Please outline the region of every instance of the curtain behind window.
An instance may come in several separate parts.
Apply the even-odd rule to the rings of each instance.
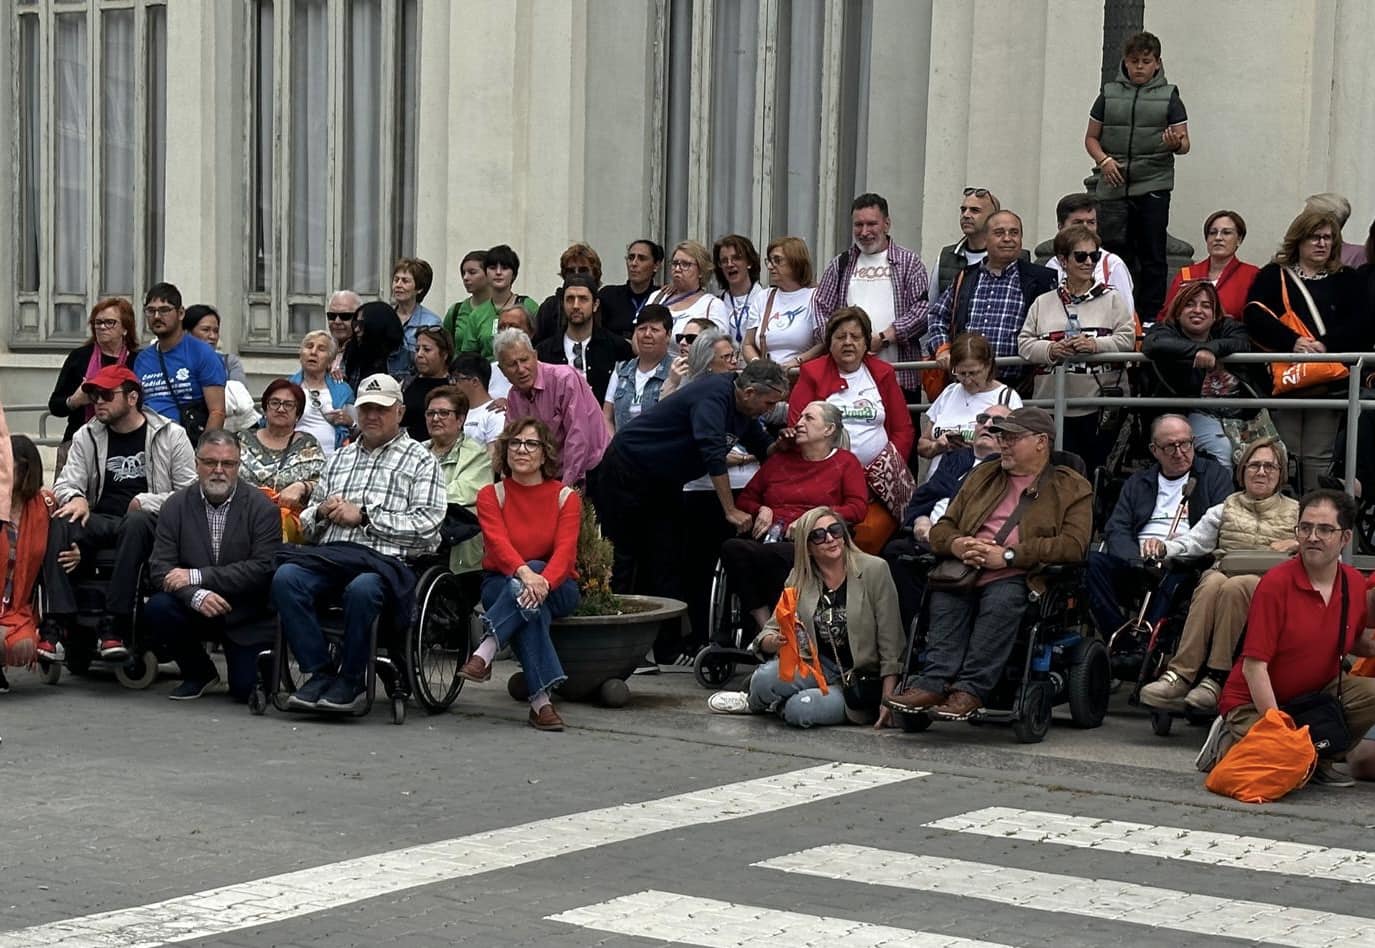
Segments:
[[[40,55],[38,20],[37,16],[22,16],[19,21],[19,162],[20,166],[19,205],[18,287],[21,292],[36,292],[39,287],[40,233],[40,144],[39,124],[41,106]]]
[[[362,294],[377,295],[381,246],[381,196],[380,163],[383,145],[380,110],[382,10],[380,0],[355,0],[348,18],[347,65],[345,72],[345,134],[343,172],[341,271],[343,285]]]
[[[328,185],[329,114],[328,59],[329,41],[327,0],[294,0],[290,57],[290,111],[288,132],[290,144],[289,252],[288,293],[322,297],[325,292]],[[307,317],[300,326],[293,312],[291,331],[296,336],[312,328]]]
[[[160,5],[147,8],[147,196],[147,225],[145,286],[163,279],[165,243],[165,181],[167,142],[166,125],[167,56],[166,39],[166,9]]]
[[[102,260],[100,295],[133,295],[135,284],[135,241],[131,238],[137,231],[134,206],[136,151],[135,100],[136,57],[133,9],[105,10],[101,15],[101,81],[98,99],[102,112],[101,138],[102,186],[100,223]]]
[[[86,294],[91,265],[91,128],[90,61],[86,13],[68,13],[55,16],[54,63],[53,81],[55,118],[54,131],[55,166],[54,197],[56,250],[54,291],[60,294]],[[84,304],[65,303],[54,306],[54,330],[59,333],[78,333],[84,320]]]
[[[756,73],[761,53],[758,31],[759,0],[717,0],[713,15],[713,33],[711,130],[712,174],[710,187],[707,244],[728,233],[752,234],[755,225],[753,190],[756,119]]]

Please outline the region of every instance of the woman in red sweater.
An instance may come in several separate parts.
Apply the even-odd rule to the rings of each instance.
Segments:
[[[730,538],[721,547],[721,561],[739,601],[761,629],[777,601],[794,561],[794,542],[788,538],[793,521],[814,507],[830,507],[852,526],[865,518],[869,493],[863,469],[851,450],[839,407],[824,401],[813,401],[803,409],[795,424],[794,449],[772,453],[738,496],[737,507],[754,517],[750,538]]]
[[[464,678],[478,683],[491,678],[491,662],[500,647],[510,644],[520,661],[530,692],[529,723],[538,730],[562,731],[564,724],[550,701],[550,691],[566,678],[550,637],[550,622],[572,612],[580,600],[574,567],[581,515],[581,496],[553,478],[560,465],[550,429],[531,417],[509,425],[495,443],[496,468],[504,480],[482,488],[477,495],[477,510],[485,545],[481,591],[486,635],[459,673]]]

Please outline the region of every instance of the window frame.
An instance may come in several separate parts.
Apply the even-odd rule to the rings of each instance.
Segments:
[[[21,289],[20,252],[10,260],[15,306],[8,344],[15,350],[67,350],[89,339],[85,316],[99,299],[114,294],[105,286],[102,223],[105,203],[104,108],[100,96],[104,66],[104,12],[127,10],[134,14],[134,163],[133,215],[137,232],[134,238],[132,299],[137,301],[156,278],[150,273],[149,258],[154,242],[151,237],[149,159],[154,144],[150,140],[150,33],[147,14],[153,7],[163,11],[163,59],[166,63],[166,0],[38,0],[26,4],[16,3],[5,14],[11,21],[10,47],[12,75],[11,113],[16,119],[10,186],[17,207],[11,227],[12,246],[19,248],[23,177],[21,147],[22,48],[25,19],[37,24],[38,174],[48,183],[39,185],[36,211],[39,240],[36,290]],[[57,16],[84,15],[88,64],[86,87],[91,132],[86,158],[90,172],[87,220],[89,248],[84,293],[55,290],[58,243],[54,176],[57,132],[56,53]],[[83,312],[77,332],[59,332],[56,320],[58,306],[80,306]],[[161,146],[166,152],[167,132],[164,123]]]
[[[292,26],[297,16],[296,0],[242,0],[247,16],[250,51],[244,73],[244,123],[245,213],[242,231],[244,318],[238,349],[245,353],[276,355],[297,353],[300,335],[290,328],[294,309],[325,311],[326,295],[341,286],[347,122],[341,120],[349,98],[344,67],[352,5],[346,0],[327,0],[327,75],[329,135],[326,160],[325,243],[325,295],[292,291],[290,284],[292,131],[290,127],[291,109]],[[415,243],[413,219],[409,236],[400,232],[405,200],[396,187],[405,165],[404,148],[414,151],[417,141],[401,142],[405,121],[399,102],[405,83],[401,55],[407,16],[415,17],[418,36],[422,6],[413,0],[380,0],[382,64],[378,94],[380,127],[384,144],[379,153],[380,234],[375,262],[378,276],[378,293],[359,292],[366,302],[389,292],[392,263]],[[257,128],[259,11],[265,2],[273,5],[272,72],[272,132],[270,229],[274,260],[265,270],[265,289],[256,287],[256,216],[258,212]],[[419,84],[418,66],[411,70],[416,90]],[[408,53],[418,58],[418,47]]]

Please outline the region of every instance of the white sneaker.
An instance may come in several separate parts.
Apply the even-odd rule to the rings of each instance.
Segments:
[[[720,714],[746,714],[750,713],[747,693],[742,691],[721,691],[712,694],[707,701],[708,707],[712,712]]]
[[[1218,702],[1222,687],[1217,681],[1209,677],[1205,677],[1200,683],[1189,691],[1185,697],[1185,704],[1189,710],[1206,714],[1213,714],[1217,712]]]

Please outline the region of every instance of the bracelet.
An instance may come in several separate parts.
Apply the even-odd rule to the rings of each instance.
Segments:
[[[1101,169],[1102,167],[1108,160],[1112,160],[1112,155],[1106,155],[1097,163],[1096,167]]]

